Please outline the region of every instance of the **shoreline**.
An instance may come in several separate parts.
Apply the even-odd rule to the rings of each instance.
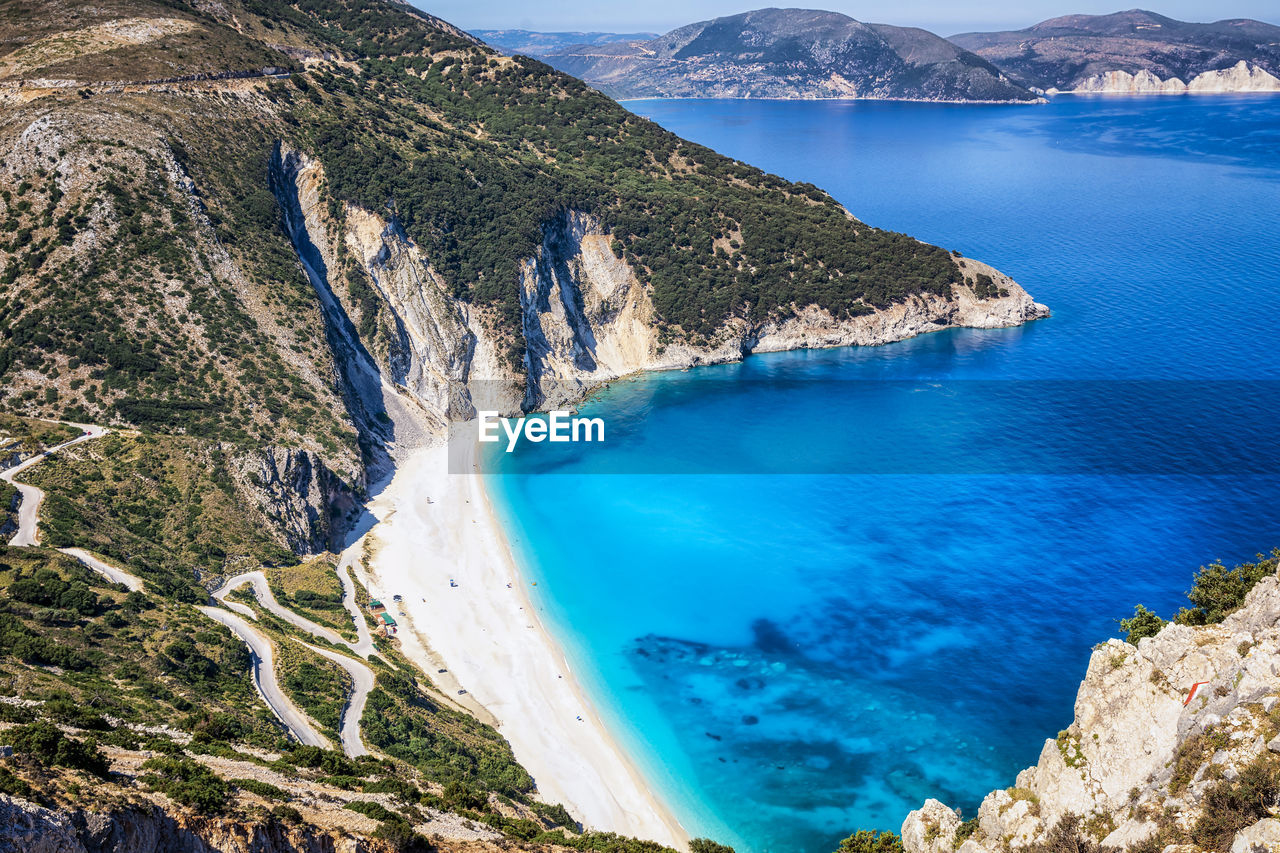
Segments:
[[[896,98],[886,98],[866,96],[785,97],[781,96],[737,97],[703,96],[673,96],[655,95],[612,99],[619,104],[643,101],[760,101],[783,102],[831,102],[835,101],[858,102],[878,102],[962,105],[1042,105],[1049,101],[1042,96],[1032,100],[998,100],[952,99]]]
[[[447,697],[495,726],[509,740],[516,758],[534,779],[542,800],[563,803],[585,828],[616,832],[686,850],[690,837],[611,733],[570,667],[565,652],[537,614],[503,528],[491,504],[478,471],[477,447],[473,441],[466,446],[468,474],[449,474],[449,444],[414,451],[368,508],[380,523],[370,531],[369,569],[362,577],[372,596],[382,598],[397,619],[402,650],[438,684]]]

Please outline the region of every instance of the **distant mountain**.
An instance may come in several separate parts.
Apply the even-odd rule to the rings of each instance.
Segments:
[[[508,55],[522,54],[536,57],[578,45],[591,44],[610,44],[620,42],[642,41],[654,38],[658,35],[652,32],[632,33],[585,32],[542,32],[519,29],[490,30],[474,30],[470,33],[493,47]]]
[[[862,23],[840,13],[794,9],[764,9],[692,24],[653,39],[571,46],[542,56],[551,66],[577,76],[613,97],[778,98],[818,98],[837,97],[953,101],[1035,101],[1036,95],[1009,80],[989,62],[925,30]]]
[[[1249,19],[1231,19],[1210,23],[1186,23],[1141,9],[1100,16],[1074,15],[1051,19],[1019,31],[956,34],[950,41],[985,58],[1021,84],[1046,90],[1103,92],[1280,91],[1280,27]]]

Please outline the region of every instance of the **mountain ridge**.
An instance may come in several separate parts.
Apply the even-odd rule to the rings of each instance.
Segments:
[[[452,26],[398,4],[281,6],[249,0],[232,17],[121,0],[61,25],[38,13],[62,5],[29,3],[36,27],[0,32],[22,46],[9,53],[0,93],[12,106],[4,122],[8,179],[23,191],[2,209],[10,239],[3,248],[7,337],[0,341],[0,376],[33,411],[251,441],[267,433],[288,444],[305,439],[311,448],[385,466],[396,402],[377,383],[400,384],[415,357],[371,258],[357,264],[340,244],[312,283],[297,268],[314,235],[281,225],[291,214],[273,152],[280,142],[321,162],[324,179],[316,188],[330,229],[372,213],[418,251],[426,281],[440,290],[436,311],[466,318],[458,352],[474,352],[476,335],[492,336],[496,358],[477,376],[520,385],[546,354],[525,345],[542,303],[522,302],[521,278],[544,244],[544,231],[573,210],[590,215],[639,287],[663,342],[717,352],[738,325],[754,329],[814,304],[837,320],[873,313],[921,292],[948,296],[964,276],[946,251],[861,224],[817,187],[791,184],[677,138],[534,60],[501,59]],[[101,282],[116,298],[90,302],[46,273],[53,268]],[[288,377],[258,404],[250,384],[267,372]],[[340,403],[323,377],[335,371],[348,377]],[[80,162],[110,165],[128,180],[81,168]],[[151,269],[141,259],[167,245],[167,258]],[[214,371],[219,358],[245,363],[239,371]],[[51,389],[38,378],[55,368],[63,378]],[[102,127],[119,127],[118,138],[95,142]],[[581,328],[565,346],[592,346]],[[82,313],[98,327],[92,336],[80,331]],[[224,389],[192,400],[187,389]],[[141,173],[164,178],[134,187]],[[122,298],[135,313],[117,315]]]
[[[659,33],[647,32],[624,33],[567,31],[535,31],[523,29],[476,29],[469,32],[491,46],[507,54],[521,53],[535,57],[575,45],[602,44],[648,40],[657,37]]]
[[[543,56],[552,66],[577,76],[615,97],[718,97],[863,98],[949,101],[1036,101],[1036,96],[1008,80],[988,62],[923,29],[864,23],[839,13],[817,10],[768,8],[694,23],[649,40],[569,47]]]
[[[1273,83],[1265,78],[1280,78],[1280,26],[1250,19],[1226,19],[1209,23],[1188,23],[1145,10],[1136,9],[1104,15],[1070,15],[1049,19],[1021,30],[960,33],[949,40],[986,58],[1022,84],[1044,90],[1075,91],[1161,91],[1176,92],[1189,91],[1274,91],[1280,88],[1280,79]],[[1243,62],[1245,75],[1235,74],[1234,79],[1220,80]]]

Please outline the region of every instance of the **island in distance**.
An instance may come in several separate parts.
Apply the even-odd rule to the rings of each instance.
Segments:
[[[557,69],[572,74],[614,98],[663,97],[720,98],[864,98],[939,101],[1035,102],[1039,96],[1006,78],[992,63],[925,30],[865,23],[835,12],[794,9],[764,9],[692,24],[648,40],[618,40],[574,45],[535,54]],[[512,39],[492,36],[485,39],[499,48],[512,49]]]
[[[1192,24],[1138,9],[1106,15],[1072,15],[1051,19],[1018,31],[966,33],[945,39],[921,29],[863,23],[836,12],[795,9],[764,9],[692,24],[664,34],[539,33],[522,30],[481,30],[476,35],[505,52],[533,55],[616,98],[665,97],[698,98],[858,98],[931,101],[1035,103],[1045,93],[1175,94],[1280,91],[1280,27],[1246,18]]]
[[[1208,23],[1186,23],[1141,9],[1099,16],[1073,15],[1051,19],[1021,30],[953,35],[950,40],[992,62],[1011,78],[1024,85],[1049,92],[1080,92],[1151,93],[1280,91],[1280,27],[1250,19],[1231,19]]]
[[[509,55],[520,54],[536,57],[582,44],[606,44],[623,42],[646,41],[657,37],[657,33],[649,32],[633,33],[585,32],[576,31],[564,32],[542,32],[523,29],[476,29],[469,32],[491,46]]]

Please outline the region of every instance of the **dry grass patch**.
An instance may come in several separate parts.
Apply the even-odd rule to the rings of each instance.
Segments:
[[[271,567],[265,570],[271,590],[282,605],[323,626],[332,628],[349,641],[356,642],[357,635],[349,615],[342,603],[343,593],[341,584],[336,573],[336,555],[323,554],[305,560],[296,565]]]

